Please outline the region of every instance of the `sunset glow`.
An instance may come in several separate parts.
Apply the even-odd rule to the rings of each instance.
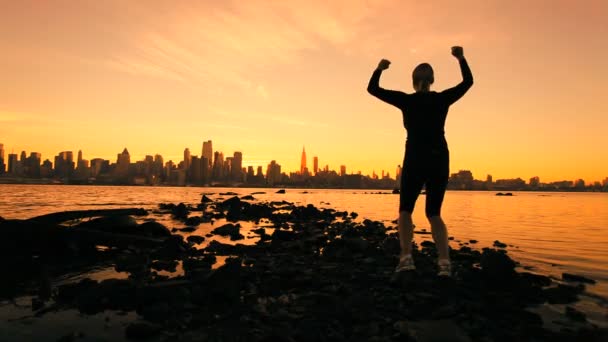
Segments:
[[[305,145],[309,164],[316,155],[321,166],[367,174],[389,171],[392,177],[403,158],[405,134],[400,111],[377,100],[365,92],[369,78],[381,57],[393,61],[381,80],[382,87],[412,92],[411,71],[420,62],[429,62],[435,70],[434,90],[440,91],[461,81],[458,63],[450,54],[450,46],[462,45],[476,82],[467,95],[450,109],[446,126],[452,170],[469,169],[478,180],[491,173],[495,179],[539,176],[542,181],[572,180],[601,181],[608,176],[607,135],[608,49],[608,2],[603,0],[575,1],[349,1],[61,1],[0,1],[0,140],[8,153],[40,152],[44,161],[63,151],[82,151],[87,159],[99,157],[116,161],[116,155],[127,147],[134,161],[158,153],[178,163],[185,147],[200,156],[203,141],[212,140],[215,149],[231,155],[235,151],[243,152],[243,165],[265,166],[274,159],[288,172],[299,170],[301,149]]]

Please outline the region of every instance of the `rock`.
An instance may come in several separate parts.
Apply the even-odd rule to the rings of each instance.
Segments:
[[[275,230],[271,236],[273,242],[277,241],[292,241],[296,239],[296,233],[292,231],[288,231],[279,229],[275,229]]]
[[[566,304],[574,302],[578,300],[578,294],[582,292],[582,288],[560,284],[556,287],[547,288],[543,290],[543,294],[547,301],[551,304]]]
[[[494,249],[484,249],[483,253],[482,253],[480,262],[483,273],[490,278],[498,282],[513,279],[516,273],[515,270],[516,263],[505,253]]]
[[[579,275],[572,274],[568,273],[562,273],[562,278],[564,281],[579,282],[591,284],[595,284],[596,282],[595,280]]]
[[[478,243],[478,240],[472,239],[468,241],[470,242],[468,243],[474,244]]]
[[[246,195],[244,196],[243,196],[239,199],[244,200],[255,200],[255,198],[251,195]]]
[[[196,235],[191,235],[187,237],[187,241],[194,244],[200,244],[205,241],[205,237]]]
[[[198,216],[190,216],[192,217],[188,217],[185,221],[185,224],[189,226],[197,226],[201,224],[202,222],[202,217]]]
[[[237,196],[238,194],[234,192],[229,192],[231,191],[227,192],[219,193],[219,195],[224,196]]]
[[[125,331],[125,335],[127,339],[138,340],[143,340],[151,338],[159,334],[161,330],[160,326],[154,324],[142,322],[135,322],[137,323],[132,323],[128,325]]]
[[[414,321],[407,322],[407,332],[414,340],[422,342],[437,342],[441,341],[464,342],[468,342],[472,341],[471,339],[465,331],[451,320],[440,320]],[[400,331],[403,331],[403,322],[400,327]]]
[[[286,190],[285,189],[281,189],[277,191],[276,190],[276,194],[285,194],[286,192]]]
[[[574,321],[581,322],[586,322],[587,320],[586,315],[582,312],[572,307],[568,306],[565,309],[565,315],[570,319]]]
[[[177,268],[178,262],[175,260],[157,260],[153,262],[152,261],[151,268],[157,271],[164,271],[171,272],[171,273],[176,271],[176,266]]]
[[[139,225],[139,229],[144,235],[152,237],[166,237],[171,236],[171,231],[167,227],[160,223],[155,221],[149,221],[143,223]]]
[[[498,240],[495,240],[493,244],[493,246],[500,248],[506,248],[507,246],[507,244],[503,243]]]
[[[392,194],[400,194],[400,190],[396,188],[392,190]]]
[[[241,200],[236,196],[234,196],[221,202],[221,206],[225,208],[231,209],[232,208],[239,208],[241,204]]]
[[[197,228],[190,226],[191,227],[179,228],[177,230],[182,232],[189,233],[194,232]]]
[[[240,233],[240,224],[234,224],[228,223],[226,224],[214,229],[211,233],[223,236],[230,236],[232,240],[233,239],[237,239],[240,235],[241,238],[242,236]]]
[[[203,195],[201,199],[201,203],[212,203],[213,201],[212,199],[205,195]]]
[[[358,213],[354,212],[351,212],[350,215],[352,219],[356,219],[358,217]]]
[[[185,204],[184,203],[180,203],[172,209],[172,214],[175,219],[181,219],[185,220],[187,218],[189,211]]]
[[[237,258],[226,259],[226,263],[212,272],[207,279],[207,285],[209,300],[216,305],[227,310],[234,310],[233,305],[239,302],[241,294],[241,259]]]

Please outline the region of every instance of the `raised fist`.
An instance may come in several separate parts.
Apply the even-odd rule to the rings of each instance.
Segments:
[[[463,49],[461,46],[453,46],[451,49],[451,54],[455,57],[460,60],[460,59],[464,58]]]
[[[389,60],[383,59],[378,63],[378,65],[377,69],[382,70],[384,70],[388,69],[391,62]]]

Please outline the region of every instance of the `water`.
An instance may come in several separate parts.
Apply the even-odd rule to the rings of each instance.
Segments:
[[[480,241],[474,245],[479,248],[489,246],[496,240],[507,243],[510,255],[524,266],[536,272],[560,279],[563,272],[573,273],[586,276],[596,280],[597,284],[587,286],[587,292],[592,296],[608,298],[608,193],[567,193],[515,192],[513,197],[495,196],[494,192],[481,192],[449,191],[446,196],[442,213],[450,234],[455,240],[450,242],[453,248],[472,239]],[[366,218],[382,221],[389,226],[397,218],[398,196],[379,190],[287,189],[287,194],[277,194],[275,189],[173,187],[72,186],[59,185],[0,185],[0,216],[7,218],[27,218],[56,211],[101,208],[142,207],[148,209],[157,208],[159,203],[199,203],[202,193],[212,194],[211,198],[221,197],[218,193],[230,191],[242,195],[260,191],[266,193],[253,195],[257,200],[266,201],[280,200],[357,212],[360,219]],[[414,222],[419,230],[430,228],[424,214],[424,196],[421,196],[414,213]],[[416,241],[430,239],[430,235],[416,234]],[[601,304],[605,310],[605,301],[600,299]]]

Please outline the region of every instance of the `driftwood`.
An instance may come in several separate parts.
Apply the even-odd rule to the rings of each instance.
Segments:
[[[57,212],[34,217],[27,220],[27,221],[41,224],[59,224],[66,221],[101,216],[109,216],[132,215],[140,216],[147,215],[147,210],[140,208],[127,208],[123,209],[99,209],[87,210],[69,211]]]

